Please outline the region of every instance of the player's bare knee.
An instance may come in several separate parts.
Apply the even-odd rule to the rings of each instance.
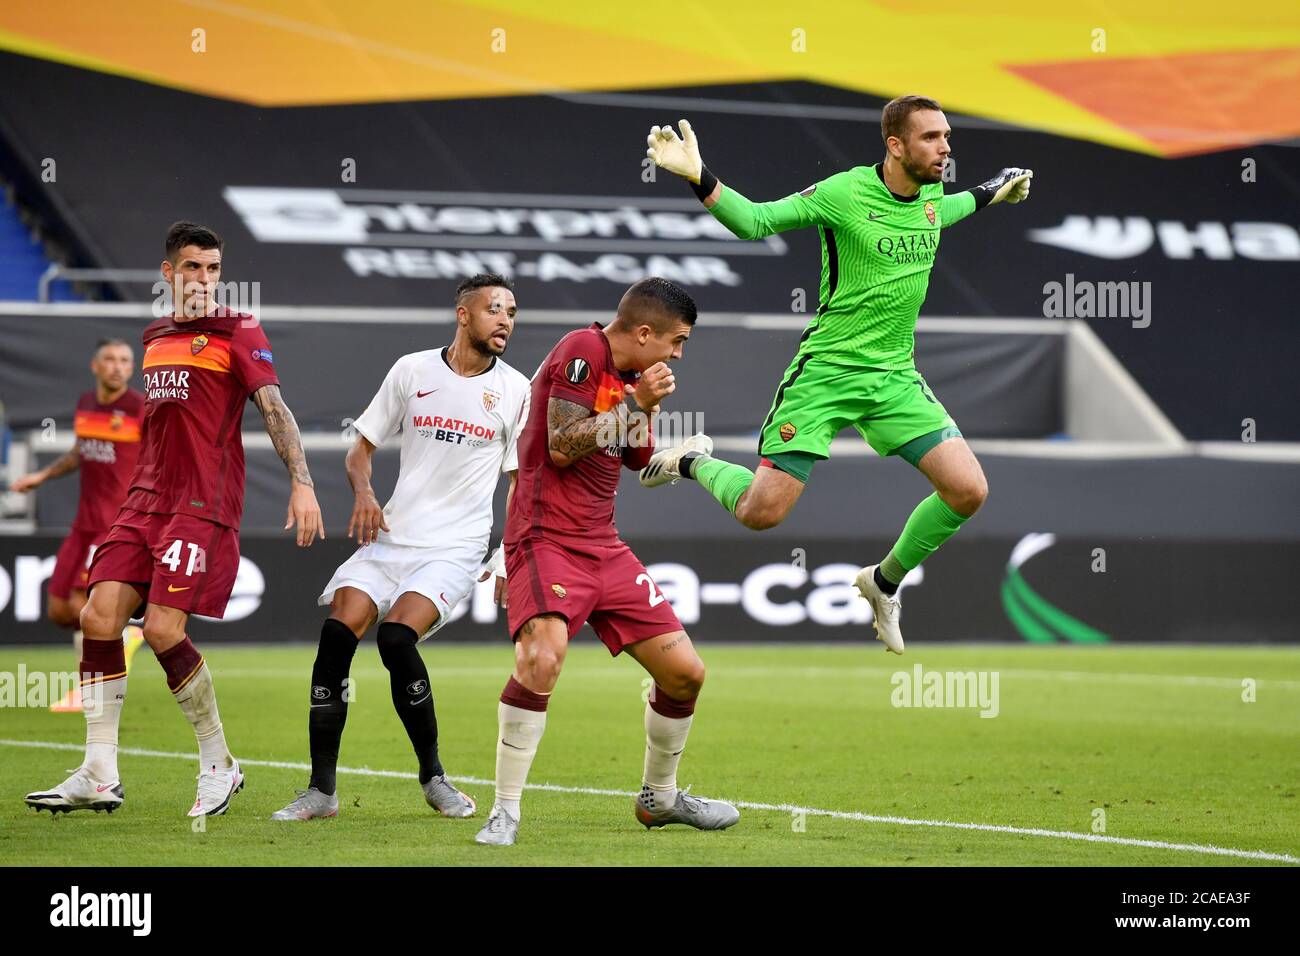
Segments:
[[[145,640],[155,652],[161,652],[179,643],[185,636],[183,630],[178,632],[175,626],[169,622],[162,622],[157,618],[147,614],[143,623],[142,630]]]
[[[705,668],[702,661],[697,660],[693,665],[675,675],[670,688],[665,688],[674,699],[683,701],[692,700],[700,695],[705,677]]]
[[[342,608],[331,606],[329,618],[348,628],[358,639],[362,638],[372,622],[373,618],[369,614],[349,608]]]
[[[974,515],[986,501],[988,494],[988,487],[986,479],[981,474],[962,483],[952,490],[946,500],[950,507],[964,516],[968,517]]]
[[[111,614],[104,612],[92,602],[88,602],[82,609],[79,619],[80,627],[84,636],[94,639],[104,639],[112,636],[114,623]]]
[[[752,530],[766,530],[776,526],[782,521],[785,515],[784,510],[778,504],[758,498],[751,499],[746,493],[737,504],[735,515],[744,526]]]
[[[538,646],[530,649],[521,662],[521,677],[526,687],[537,692],[545,692],[554,686],[557,681],[563,665],[564,655],[549,647]]]

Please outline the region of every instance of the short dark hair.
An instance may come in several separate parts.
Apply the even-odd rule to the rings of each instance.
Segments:
[[[201,249],[217,249],[220,253],[224,246],[224,241],[216,232],[202,225],[189,221],[182,220],[172,223],[167,232],[165,242],[165,255],[168,261],[174,262],[181,249],[188,245],[194,245]]]
[[[905,95],[892,100],[882,109],[881,120],[882,140],[887,143],[889,137],[894,136],[906,141],[910,123],[910,114],[920,110],[942,110],[940,104],[932,98],[916,95]]]
[[[458,285],[455,292],[455,303],[458,307],[462,302],[464,297],[480,289],[498,287],[504,288],[513,291],[514,287],[511,281],[500,274],[490,273],[480,273],[464,279]]]
[[[106,337],[98,340],[95,346],[94,352],[91,354],[97,355],[100,350],[107,346],[114,345],[131,348],[131,344],[124,339],[117,337]]]
[[[650,276],[637,281],[626,291],[619,304],[618,314],[621,318],[631,311],[630,307],[649,307],[671,317],[678,318],[688,325],[693,326],[697,318],[697,307],[692,297],[678,284],[659,276]]]

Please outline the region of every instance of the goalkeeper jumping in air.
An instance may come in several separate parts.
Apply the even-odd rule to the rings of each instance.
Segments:
[[[686,120],[680,121],[681,137],[668,126],[651,128],[647,155],[660,167],[684,177],[710,213],[739,238],[755,240],[780,232],[816,225],[821,239],[822,263],[818,310],[802,334],[798,349],[780,383],[760,433],[758,472],[711,456],[713,442],[702,434],[654,455],[640,474],[641,484],[651,488],[685,478],[697,481],[746,527],[761,530],[779,525],[797,501],[816,461],[828,458],[831,440],[851,424],[881,456],[898,455],[920,470],[936,489],[914,509],[892,549],[878,564],[863,568],[854,582],[874,611],[876,635],[890,652],[903,653],[898,588],[905,575],[950,538],[984,503],[988,489],[983,471],[953,420],[914,367],[914,330],[939,243],[940,231],[988,205],[1021,202],[1028,196],[1033,171],[1011,167],[969,191],[944,196],[941,177],[950,152],[950,128],[938,102],[924,96],[902,96],[884,106],[881,124],[886,153],[882,163],[837,173],[792,196],[757,204],[721,182],[703,164],[695,134]]]

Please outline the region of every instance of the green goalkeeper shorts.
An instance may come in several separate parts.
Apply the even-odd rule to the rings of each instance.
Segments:
[[[799,353],[788,367],[760,433],[759,454],[805,481],[813,460],[828,458],[831,441],[847,426],[853,426],[880,456],[898,454],[914,465],[925,452],[947,438],[961,436],[953,420],[915,368],[896,370],[827,363],[808,353]]]

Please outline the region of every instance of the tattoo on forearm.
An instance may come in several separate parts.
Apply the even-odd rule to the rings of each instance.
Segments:
[[[580,404],[551,397],[548,402],[548,426],[549,448],[574,461],[589,455],[599,447],[601,437],[620,433],[620,409],[626,410],[625,406],[619,405],[607,412],[594,416],[590,410]]]
[[[264,417],[267,432],[277,453],[285,464],[292,480],[311,488],[313,484],[307,465],[298,427],[292,413],[283,401],[278,386],[268,385],[254,393],[254,400]]]
[[[79,454],[76,444],[70,451],[50,465],[47,474],[47,478],[56,478],[73,471],[79,469]]]

